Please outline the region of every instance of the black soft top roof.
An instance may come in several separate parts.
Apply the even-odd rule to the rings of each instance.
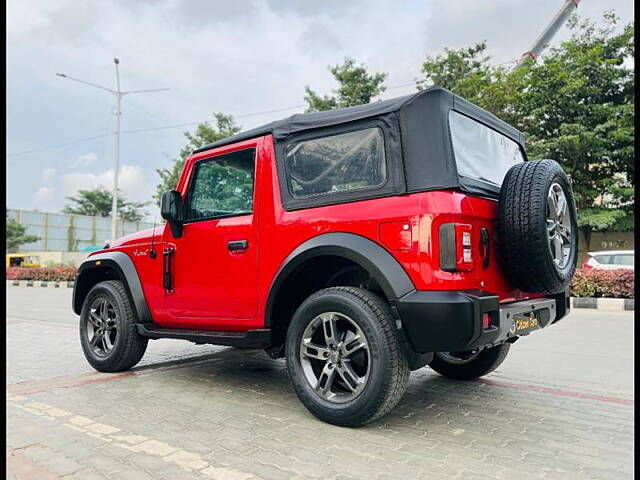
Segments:
[[[320,112],[294,115],[207,145],[194,152],[200,152],[269,134],[273,135],[278,173],[282,186],[281,193],[285,209],[303,208],[314,203],[305,200],[295,199],[285,187],[287,183],[285,159],[287,148],[299,141],[319,136],[338,134],[376,125],[384,132],[386,156],[389,170],[389,182],[376,193],[380,196],[443,189],[457,189],[495,198],[501,189],[497,185],[459,175],[454,154],[449,125],[449,113],[453,110],[471,118],[504,135],[519,144],[525,159],[524,134],[495,116],[441,87],[436,86],[409,95],[359,106]],[[322,199],[317,205],[361,198],[369,194],[332,195],[330,200]]]
[[[358,106],[311,113],[297,114],[242,132],[230,137],[208,144],[194,151],[196,153],[269,134],[273,134],[276,141],[285,139],[290,135],[314,129],[342,124],[363,119],[400,111],[423,99],[436,99],[438,104],[459,110],[506,135],[524,146],[524,137],[522,133],[489,112],[465,100],[442,87],[435,86],[412,94]],[[437,108],[430,112],[426,111],[425,114],[441,115],[441,108]]]

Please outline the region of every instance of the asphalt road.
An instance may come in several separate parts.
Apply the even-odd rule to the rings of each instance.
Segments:
[[[320,423],[301,406],[289,386],[282,361],[271,360],[261,351],[250,352],[171,340],[152,341],[140,365],[126,374],[102,374],[94,372],[84,359],[78,342],[77,317],[71,311],[71,289],[7,287],[7,431],[9,478],[343,478],[633,478],[633,313],[575,310],[557,325],[519,340],[512,347],[508,358],[496,372],[478,381],[461,383],[444,379],[428,368],[413,372],[408,392],[395,410],[375,424],[359,429],[344,429]]]

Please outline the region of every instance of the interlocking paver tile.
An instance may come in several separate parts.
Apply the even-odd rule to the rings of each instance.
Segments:
[[[572,383],[572,377],[555,378],[552,374],[567,365],[547,365],[548,376],[525,378],[503,366],[488,379],[505,384],[449,381],[426,368],[413,373],[405,396],[395,410],[372,424],[359,429],[340,428],[317,421],[297,400],[287,381],[284,362],[271,360],[262,352],[207,346],[203,348],[176,341],[151,342],[143,367],[134,371],[134,375],[74,386],[49,388],[7,396],[7,444],[25,459],[45,465],[50,472],[66,472],[69,478],[227,479],[231,480],[268,479],[462,479],[603,479],[632,478],[634,437],[632,390],[614,384],[609,392],[606,375],[597,383]],[[24,380],[45,381],[54,374],[71,376],[91,372],[77,346],[77,328],[10,323],[7,328],[8,344],[8,383]],[[615,319],[615,331],[624,330],[633,317]],[[566,391],[599,395],[603,400],[566,395]],[[585,330],[568,329],[565,338],[574,341]],[[541,350],[561,347],[545,346],[553,334],[537,344]],[[517,343],[512,350],[516,357],[521,344],[526,349],[528,339]],[[57,365],[45,365],[41,359],[60,358]],[[527,357],[544,363],[545,354]],[[184,361],[177,360],[183,355],[192,356]],[[600,334],[598,344],[607,339]]]

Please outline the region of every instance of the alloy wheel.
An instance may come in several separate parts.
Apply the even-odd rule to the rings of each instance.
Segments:
[[[369,344],[363,332],[353,320],[344,314],[336,312],[326,312],[315,317],[307,326],[303,333],[300,344],[300,362],[307,381],[315,393],[322,398],[334,403],[343,403],[352,400],[362,393],[368,381],[371,365]]]
[[[551,253],[555,266],[559,269],[563,269],[567,264],[571,255],[572,239],[571,220],[568,203],[562,187],[557,183],[553,183],[549,190],[547,198],[547,215],[546,219],[548,242]]]
[[[111,301],[104,297],[98,297],[91,304],[87,318],[86,327],[86,332],[89,346],[95,355],[99,357],[107,357],[113,349],[116,342],[117,334],[117,312],[115,307]]]

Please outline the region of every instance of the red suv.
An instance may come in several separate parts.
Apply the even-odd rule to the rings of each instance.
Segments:
[[[127,370],[141,360],[149,339],[172,338],[195,342],[266,350],[272,358],[285,357],[292,386],[304,405],[322,421],[356,427],[388,413],[404,394],[410,371],[427,365],[445,377],[472,380],[496,369],[519,337],[557,322],[569,313],[568,285],[575,270],[577,249],[576,213],[570,182],[556,161],[527,161],[523,134],[494,116],[442,88],[435,87],[405,97],[327,112],[298,114],[208,145],[194,152],[186,162],[177,188],[162,195],[161,209],[165,227],[128,235],[92,255],[80,266],[74,289],[73,310],[80,315],[80,340],[87,359],[94,368],[108,372]]]

